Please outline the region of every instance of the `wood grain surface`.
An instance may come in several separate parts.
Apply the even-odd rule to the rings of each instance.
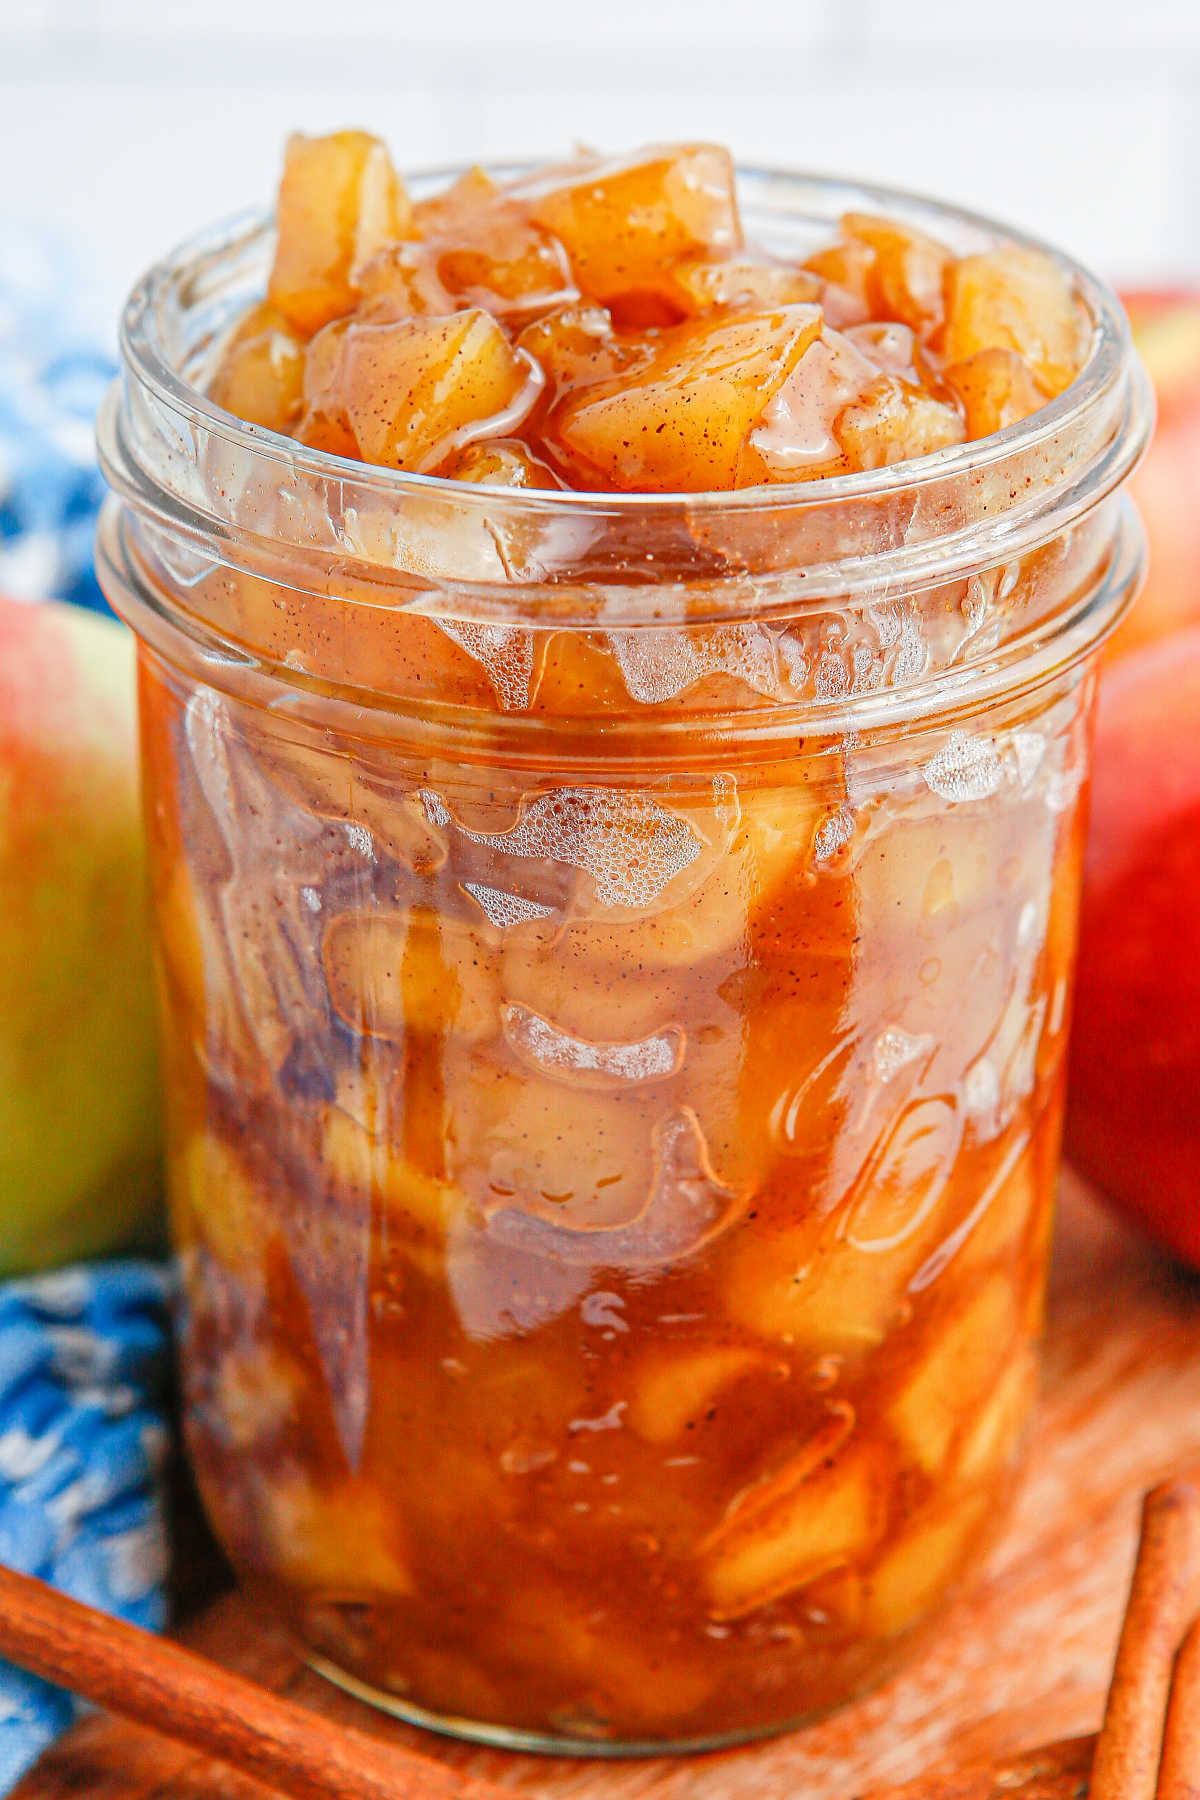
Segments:
[[[436,1741],[372,1713],[303,1668],[282,1636],[230,1594],[220,1598],[180,1633],[194,1647],[321,1712],[390,1739],[431,1749],[446,1761],[545,1800],[840,1800],[911,1781],[933,1767],[960,1770],[930,1791],[940,1800],[989,1800],[1020,1785],[1022,1751],[1094,1731],[1099,1721],[1133,1557],[1140,1495],[1152,1482],[1200,1460],[1200,1287],[1108,1220],[1069,1175],[1064,1180],[1053,1276],[1044,1387],[1026,1479],[1012,1518],[982,1577],[904,1673],[861,1703],[801,1732],[744,1750],[700,1757],[607,1763],[514,1756]],[[47,1755],[15,1792],[21,1800],[250,1800],[266,1791],[134,1727],[98,1716],[88,1719]],[[1038,1800],[1074,1800],[1086,1792],[1087,1746],[1068,1745],[1036,1760]]]

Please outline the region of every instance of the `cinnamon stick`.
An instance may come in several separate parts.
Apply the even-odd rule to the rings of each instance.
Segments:
[[[1191,1627],[1177,1656],[1169,1700],[1156,1800],[1200,1800],[1200,1619]]]
[[[1197,1570],[1200,1566],[1200,1487],[1181,1478],[1152,1489],[1144,1500],[1141,1537],[1103,1723],[1093,1767],[1090,1800],[1155,1800],[1173,1666],[1195,1596]]]
[[[460,1774],[433,1759],[337,1725],[169,1641],[155,1637],[0,1565],[0,1656],[107,1709],[199,1751],[295,1800],[506,1800],[502,1789]]]

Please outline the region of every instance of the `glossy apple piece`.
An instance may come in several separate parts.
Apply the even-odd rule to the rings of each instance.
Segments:
[[[740,485],[819,478],[843,472],[852,465],[839,436],[839,424],[849,409],[882,390],[880,364],[847,335],[825,326],[754,422],[739,462]]]
[[[305,341],[276,307],[264,302],[244,317],[229,340],[209,390],[210,399],[235,416],[280,433],[289,433],[298,421],[304,403]]]
[[[594,164],[535,194],[527,201],[531,218],[555,236],[565,248],[579,289],[588,298],[620,308],[625,323],[654,325],[678,316],[670,302],[670,265],[687,257],[732,250],[742,243],[732,162],[726,150],[714,145],[691,144],[625,161]]]
[[[964,360],[950,364],[944,371],[945,383],[959,400],[965,419],[966,434],[973,439],[984,437],[1018,422],[1045,404],[1047,396],[1027,363],[1015,350],[998,345],[975,352]]]
[[[735,254],[719,259],[700,257],[681,262],[672,270],[672,289],[682,311],[690,317],[721,308],[736,311],[755,310],[820,301],[822,283],[811,271],[761,255]]]
[[[306,336],[352,308],[357,294],[351,271],[388,241],[408,235],[412,209],[384,144],[363,131],[342,131],[322,138],[294,134],[288,141],[277,203],[277,247],[268,286],[268,299]]]
[[[1087,319],[1060,266],[1046,253],[1014,246],[975,254],[951,263],[946,271],[946,318],[942,350],[947,364],[962,362],[982,350],[994,347],[1009,348],[1025,359],[1049,397],[1059,394],[1074,378],[1086,355]]]
[[[874,317],[901,321],[916,330],[929,331],[941,321],[945,311],[944,290],[946,274],[954,259],[946,247],[918,229],[870,214],[849,213],[843,221],[843,229],[851,239],[864,243],[873,254],[870,264],[862,263],[865,296]]]
[[[487,313],[474,308],[442,319],[411,319],[382,324],[350,323],[341,342],[329,411],[343,416],[366,461],[417,472],[433,468],[455,448],[474,435],[516,424],[538,389],[531,364],[513,351],[496,321]]]
[[[821,330],[821,312],[814,306],[802,306],[663,332],[656,354],[644,369],[585,392],[552,420],[552,430],[569,455],[594,472],[597,483],[630,492],[701,491],[735,486],[741,452],[755,424]]]
[[[579,298],[564,248],[549,232],[530,220],[520,202],[513,200],[481,169],[472,169],[444,193],[419,204],[414,211],[414,226],[423,240],[438,277],[459,305],[482,306],[500,316],[517,316],[571,303]]]
[[[883,375],[862,398],[848,405],[837,418],[836,435],[851,468],[860,470],[878,468],[932,453],[964,441],[967,431],[958,411],[915,386]]]
[[[1200,1141],[1200,628],[1193,628],[1120,662],[1102,682],[1097,721],[1090,838],[1086,855],[1065,1142],[1075,1164],[1128,1215],[1182,1258],[1200,1268],[1197,1145]]]
[[[447,478],[495,487],[556,490],[562,486],[553,471],[518,440],[492,439],[468,445],[438,472]]]
[[[872,316],[870,288],[876,260],[875,250],[862,239],[847,237],[812,253],[806,260],[804,267],[817,275],[825,286],[821,301],[830,323],[836,327],[868,321]]]
[[[330,454],[502,486],[532,485],[520,463],[552,467],[557,485],[616,492],[704,491],[810,479],[904,462],[1014,424],[1070,383],[1088,350],[1088,321],[1060,265],[1044,253],[1008,246],[960,258],[910,223],[860,212],[845,215],[839,240],[815,251],[802,266],[743,243],[729,155],[704,143],[661,147],[610,163],[590,156],[502,184],[478,167],[412,206],[377,140],[355,132],[290,141],[278,205],[278,247],[266,305],[253,309],[228,342],[210,389],[224,407]],[[796,341],[764,342],[759,327],[767,318],[807,316],[821,321],[798,366]],[[465,445],[503,439],[494,462],[463,454]]]
[[[354,269],[359,316],[379,322],[401,318],[446,316],[456,310],[456,300],[440,278],[435,250],[428,244],[414,239],[386,244]]]

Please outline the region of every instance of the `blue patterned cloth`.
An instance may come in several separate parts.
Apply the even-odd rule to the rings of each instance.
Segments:
[[[161,1483],[168,1442],[165,1411],[168,1381],[167,1273],[159,1264],[129,1261],[66,1270],[0,1286],[0,1561],[144,1627],[160,1629],[165,1620],[166,1549]],[[76,1713],[72,1697],[0,1662],[0,1793],[5,1793]]]
[[[7,227],[0,232],[0,593],[31,599],[55,596],[98,610],[108,610],[93,571],[93,535],[104,488],[96,465],[93,436],[95,414],[115,366],[91,340],[72,296],[79,294],[81,273],[67,256],[28,234]]]
[[[0,1561],[147,1628],[161,1628],[165,1618],[165,1530],[160,1486],[166,1452],[169,1355],[166,1270],[130,1260],[0,1284]],[[6,228],[0,231],[0,592],[34,600],[55,595],[99,610],[105,607],[93,570],[93,535],[103,489],[95,461],[92,422],[113,368],[111,360],[91,343],[70,296],[80,293],[80,270],[38,240]],[[5,1794],[78,1710],[73,1697],[0,1662],[0,1794]]]

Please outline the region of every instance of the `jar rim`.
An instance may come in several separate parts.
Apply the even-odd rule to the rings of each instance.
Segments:
[[[99,418],[101,468],[179,590],[217,562],[301,591],[337,592],[348,604],[400,605],[487,624],[651,626],[778,618],[832,603],[874,603],[1001,567],[1066,533],[1120,486],[1143,453],[1153,421],[1153,397],[1118,299],[1106,284],[1052,247],[974,212],[899,189],[831,176],[739,166],[739,197],[749,236],[773,250],[825,242],[844,211],[872,209],[910,222],[964,253],[1002,243],[1040,250],[1062,266],[1093,321],[1091,353],[1073,384],[1037,412],[996,434],[879,469],[727,492],[640,494],[502,488],[391,469],[319,451],[228,414],[205,395],[202,383],[232,320],[262,295],[274,234],[270,215],[251,209],[193,236],[144,275],[127,302],[122,327],[123,373]],[[435,192],[458,171],[442,169],[407,178],[415,194]],[[492,164],[497,178],[519,177],[530,164]]]
[[[988,245],[1003,244],[1047,254],[1068,274],[1094,324],[1090,355],[1070,385],[1031,415],[984,438],[952,445],[882,468],[739,489],[640,493],[576,490],[501,489],[515,511],[592,514],[598,509],[635,517],[686,507],[689,511],[751,513],[802,502],[815,506],[839,499],[893,493],[963,473],[974,473],[1004,459],[1015,447],[1032,448],[1067,430],[1119,376],[1133,348],[1127,317],[1114,291],[1088,268],[1048,242],[987,215],[904,188],[807,171],[738,164],[738,184],[784,184],[795,192],[842,192],[846,202],[838,211],[870,210],[936,227],[965,229]],[[123,361],[148,390],[175,409],[190,408],[217,434],[253,454],[319,476],[336,469],[397,497],[410,491],[463,502],[478,485],[364,462],[307,446],[288,436],[237,418],[180,373],[162,342],[161,319],[198,262],[273,232],[273,213],[253,206],[227,217],[186,238],[145,272],[131,292],[122,314],[120,338]],[[446,165],[405,176],[414,192],[436,191],[472,165]],[[520,160],[485,165],[488,173],[502,179],[527,173],[540,165]]]

